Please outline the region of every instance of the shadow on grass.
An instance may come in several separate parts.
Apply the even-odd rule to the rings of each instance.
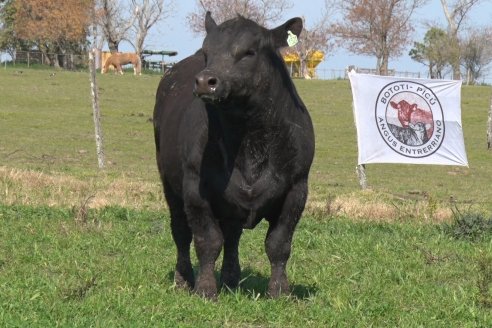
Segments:
[[[263,298],[262,299],[268,298],[267,291],[268,289],[269,277],[262,274],[249,268],[242,269],[240,283],[238,288],[230,289],[222,287],[220,293],[239,293],[251,299]],[[308,299],[316,295],[319,289],[316,286],[312,285],[307,286],[298,284],[290,285],[291,291],[290,297],[299,300],[303,300]],[[167,276],[170,281],[174,281],[174,271],[169,271]],[[220,281],[220,272],[216,270],[215,275],[218,282]],[[194,268],[195,278],[199,269],[196,266]]]
[[[262,299],[268,297],[267,295],[269,276],[266,276],[249,268],[242,269],[241,277],[241,281],[239,287],[240,292],[245,294],[249,297],[256,298],[259,294]],[[300,300],[307,299],[317,294],[318,288],[313,285],[309,286],[297,284],[290,284],[291,292],[290,297]]]

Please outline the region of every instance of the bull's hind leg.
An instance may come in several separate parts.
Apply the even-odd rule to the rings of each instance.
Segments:
[[[295,228],[300,218],[306,202],[307,194],[307,182],[302,182],[294,186],[288,194],[284,201],[280,215],[277,219],[271,220],[265,243],[267,254],[271,264],[271,276],[268,287],[268,293],[271,297],[275,298],[281,295],[290,293],[286,270],[286,265],[290,256],[292,240]]]
[[[192,233],[187,223],[186,215],[184,211],[183,202],[180,198],[175,195],[169,187],[166,188],[167,183],[164,183],[166,192],[165,191],[165,196],[170,209],[171,217],[171,226],[172,236],[177,248],[177,260],[174,279],[177,286],[184,288],[194,288],[195,280],[190,258],[190,249],[192,238]]]
[[[242,228],[239,222],[232,221],[233,223],[222,224],[221,227],[224,237],[224,250],[222,267],[221,272],[221,281],[224,286],[231,288],[236,288],[239,284],[241,269],[240,269],[238,249],[240,239],[242,232]]]

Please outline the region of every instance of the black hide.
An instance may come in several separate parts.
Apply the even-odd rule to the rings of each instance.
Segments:
[[[288,30],[297,35],[302,31],[302,19],[295,18],[272,30],[266,29],[247,19],[239,17],[217,25],[207,12],[206,23],[207,36],[198,52],[176,64],[162,79],[157,91],[154,113],[154,121],[157,162],[171,216],[172,235],[177,247],[177,259],[175,281],[180,286],[193,288],[199,294],[213,299],[217,294],[217,285],[214,275],[215,262],[223,248],[223,263],[221,271],[221,282],[230,287],[237,287],[240,277],[240,269],[238,257],[238,245],[243,228],[253,228],[264,218],[270,223],[265,242],[266,252],[271,264],[271,275],[268,292],[274,298],[289,291],[285,268],[290,255],[293,234],[306,203],[308,175],[314,154],[314,137],[311,119],[290,78],[278,50],[287,45]],[[193,239],[199,262],[199,272],[195,282],[190,257],[190,244]]]

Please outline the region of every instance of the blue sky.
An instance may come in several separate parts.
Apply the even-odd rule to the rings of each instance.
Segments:
[[[196,6],[196,0],[175,0],[175,11],[171,17],[161,22],[150,30],[145,48],[153,50],[174,50],[178,52],[178,56],[164,59],[168,61],[178,61],[194,53],[201,45],[202,37],[196,35],[188,28],[186,17]],[[426,31],[424,21],[431,21],[445,28],[447,23],[439,0],[430,0],[426,6],[418,10],[414,15],[415,26],[414,40],[421,41]],[[342,49],[338,49],[333,53],[328,55],[318,68],[325,69],[343,69],[349,65],[355,65],[359,67],[374,68],[376,59],[372,57],[353,55]],[[307,0],[303,1],[292,1],[294,7],[285,13],[285,20],[295,16],[305,16],[307,28],[320,18],[322,9],[324,5],[324,0]],[[474,8],[468,21],[470,26],[479,26],[492,25],[492,1],[486,0]],[[390,58],[390,67],[398,71],[421,72],[422,77],[426,77],[426,67],[410,59],[408,55],[409,47],[400,58]],[[492,68],[485,79],[488,83],[492,82]],[[123,44],[121,50],[127,50]]]

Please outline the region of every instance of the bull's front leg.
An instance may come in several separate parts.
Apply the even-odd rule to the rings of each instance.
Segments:
[[[189,225],[192,231],[194,244],[199,264],[199,270],[194,289],[195,293],[210,299],[215,299],[217,295],[217,284],[214,273],[215,267],[215,263],[221,251],[224,242],[222,232],[218,224],[214,218],[208,201],[201,196],[198,190],[198,185],[192,181],[187,181],[185,191],[185,209]]]
[[[268,292],[269,296],[275,298],[281,296],[282,294],[286,295],[290,293],[286,270],[286,265],[291,253],[292,238],[297,224],[303,212],[307,196],[307,181],[302,181],[294,186],[287,195],[284,201],[280,215],[276,220],[272,218],[265,242],[266,251],[271,265],[271,275],[268,287]]]
[[[224,238],[224,250],[221,274],[221,281],[223,285],[229,288],[235,288],[239,285],[241,270],[239,260],[238,248],[242,232],[242,226],[238,220],[231,219],[230,221],[221,224],[221,228]]]

